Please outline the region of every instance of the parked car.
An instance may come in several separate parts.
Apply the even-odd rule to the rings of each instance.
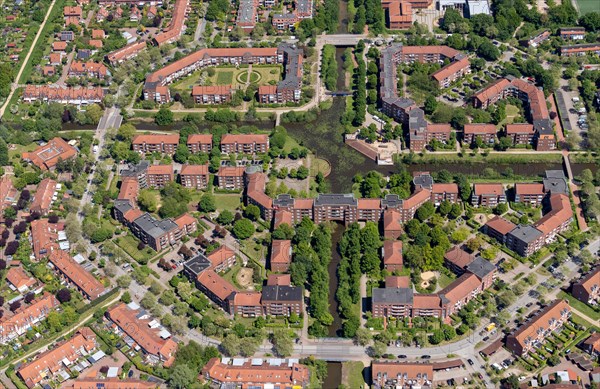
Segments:
[[[424,359],[429,359],[432,357],[429,355],[422,355],[421,358]]]
[[[397,356],[399,360],[400,359],[406,359],[407,357],[408,356],[402,354]]]
[[[471,359],[469,359],[466,361],[470,364],[469,365],[473,366],[474,364],[473,360]]]

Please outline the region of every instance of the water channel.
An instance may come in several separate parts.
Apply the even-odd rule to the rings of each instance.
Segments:
[[[342,321],[338,311],[338,302],[335,295],[338,287],[338,280],[337,269],[341,260],[341,256],[338,250],[339,243],[346,228],[341,224],[334,224],[334,229],[332,233],[331,261],[328,268],[329,282],[329,307],[330,313],[333,317],[333,322],[328,329],[328,337],[336,337],[340,336]]]

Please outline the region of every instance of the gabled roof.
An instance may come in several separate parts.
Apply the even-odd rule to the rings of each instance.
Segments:
[[[273,240],[271,247],[271,254],[270,258],[271,264],[291,264],[291,252],[292,248],[291,245],[291,240]]]
[[[233,256],[235,256],[235,252],[226,245],[222,245],[207,256],[213,267],[217,267],[218,266]]]
[[[383,245],[382,252],[383,258],[383,262],[384,266],[389,265],[403,265],[402,245],[402,241],[396,240],[394,241],[390,240],[386,240]]]

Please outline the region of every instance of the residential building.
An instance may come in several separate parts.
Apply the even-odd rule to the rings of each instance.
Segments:
[[[459,246],[455,246],[444,254],[444,258],[446,266],[451,270],[456,273],[460,274],[464,273],[466,267],[474,261],[475,255],[462,250]]]
[[[165,103],[171,100],[167,85],[176,80],[204,67],[225,64],[237,65],[242,64],[284,64],[285,70],[285,78],[277,84],[282,100],[291,97],[300,99],[301,89],[301,78],[296,77],[302,70],[302,50],[294,48],[288,45],[283,44],[277,48],[234,48],[212,49],[201,49],[148,75],[143,89],[144,99],[155,101],[159,103]]]
[[[572,296],[587,304],[596,305],[600,302],[600,266],[597,266],[589,272],[589,273],[573,284],[571,292]]]
[[[506,238],[510,232],[514,230],[517,226],[517,225],[506,219],[500,216],[495,216],[487,222],[483,227],[483,232],[488,235],[494,238],[500,242],[506,245]]]
[[[102,102],[104,95],[104,90],[100,87],[81,87],[77,88],[71,87],[62,87],[51,85],[26,85],[23,94],[22,98],[25,103],[30,103],[38,101],[46,103],[53,102],[65,104],[75,105],[79,107]]]
[[[521,42],[524,45],[528,47],[532,47],[536,48],[537,47],[542,43],[546,41],[550,38],[550,31],[546,30],[543,31],[538,33],[528,39],[525,40]]]
[[[506,203],[507,201],[506,195],[502,184],[474,184],[471,202],[473,206],[479,206],[494,207],[501,203]]]
[[[174,154],[179,143],[179,134],[148,134],[146,135],[137,135],[133,138],[132,143],[133,150],[143,154],[157,152],[172,155]]]
[[[567,40],[584,40],[585,38],[585,34],[586,32],[584,27],[565,27],[559,29],[559,35],[562,39]]]
[[[237,263],[236,254],[232,249],[225,245],[221,245],[221,246],[206,256],[211,265],[216,272],[221,272],[226,270],[232,267]]]
[[[284,31],[292,28],[295,24],[299,22],[299,18],[295,14],[291,13],[283,13],[281,14],[274,14],[272,18],[272,24],[274,28],[278,31]]]
[[[39,183],[30,206],[30,211],[37,213],[41,215],[46,215],[51,211],[52,203],[56,200],[57,196],[57,189],[58,183],[52,179],[46,178]]]
[[[193,86],[191,94],[193,99],[196,104],[208,105],[217,104],[225,104],[231,101],[232,96],[233,92],[231,85],[216,85],[212,86]]]
[[[178,242],[181,236],[181,233],[177,225],[173,220],[169,219],[158,220],[146,212],[131,222],[130,227],[135,236],[139,238],[142,242],[146,244],[156,251],[160,251]]]
[[[122,200],[131,200],[132,203],[136,203],[140,188],[139,183],[136,177],[133,177],[122,177],[121,182],[119,193],[117,199]]]
[[[401,271],[403,267],[402,241],[394,240],[385,240],[382,248],[383,268],[390,272]]]
[[[437,208],[443,201],[447,201],[451,203],[457,203],[459,200],[459,189],[457,184],[453,183],[435,183],[432,185],[431,196],[431,200]]]
[[[269,140],[267,134],[224,134],[221,139],[221,151],[228,154],[233,153],[253,154],[256,153],[266,153],[269,148]]]
[[[107,54],[106,58],[109,63],[113,66],[129,59],[136,57],[147,45],[145,41],[141,41],[139,42],[135,42],[127,45],[122,48]]]
[[[12,182],[12,175],[4,174],[0,179],[0,220],[3,220],[4,216],[4,210],[9,207],[16,205],[18,192],[14,186]]]
[[[566,46],[560,46],[559,51],[561,56],[565,56],[569,57],[574,56],[581,56],[589,53],[594,54],[600,54],[600,43],[591,43],[587,44],[583,44]]]
[[[462,54],[455,57],[455,60],[448,65],[437,71],[431,75],[438,84],[439,88],[447,88],[453,83],[466,75],[471,73],[470,64],[469,58],[465,55]]]
[[[264,314],[268,316],[288,316],[292,313],[299,315],[303,312],[303,292],[301,287],[298,287],[286,285],[264,285],[262,291],[262,301],[261,299]]]
[[[412,388],[416,387],[423,388],[429,388],[433,387],[433,364],[427,363],[411,362],[413,363],[383,361],[372,361],[371,370],[372,381],[375,387],[380,388]]]
[[[181,166],[180,177],[181,185],[187,188],[199,189],[205,189],[208,185],[209,181],[209,177],[208,164],[202,165],[188,165],[186,164]]]
[[[517,183],[514,188],[515,194],[515,203],[525,203],[532,206],[536,206],[541,205],[542,201],[546,194],[543,184],[539,183]]]
[[[596,357],[600,356],[600,332],[593,332],[582,344],[582,349],[589,354]]]
[[[382,6],[386,12],[386,23],[389,28],[393,30],[402,30],[409,29],[412,25],[413,6],[410,2],[395,0],[382,0]]]
[[[243,188],[244,184],[244,167],[221,166],[217,174],[217,181],[219,189],[230,190],[239,190]]]
[[[192,134],[188,136],[187,143],[188,149],[191,153],[195,154],[201,152],[205,153],[209,153],[212,149],[212,134]]]
[[[193,234],[197,229],[198,220],[190,214],[186,212],[173,220],[177,226],[179,231],[176,236],[180,236],[189,235]]]
[[[522,123],[515,124],[506,124],[506,131],[507,137],[511,139],[514,146],[533,145],[534,143],[535,132],[532,124]]]
[[[164,188],[167,183],[174,181],[173,165],[150,165],[147,169],[147,181],[148,187],[153,188]]]
[[[540,344],[553,332],[561,328],[571,315],[571,309],[567,300],[556,300],[544,308],[539,310],[535,315],[524,323],[514,332],[507,337],[506,343],[506,347],[518,356],[525,356],[533,349]]]
[[[426,128],[427,132],[427,144],[430,144],[434,139],[444,144],[448,143],[450,139],[452,130],[450,124],[434,124],[428,123]]]
[[[37,261],[48,255],[53,250],[58,248],[56,241],[58,237],[56,225],[49,223],[47,219],[39,219],[31,221],[31,241],[34,255]]]
[[[258,11],[259,2],[256,0],[240,0],[237,14],[236,23],[236,27],[240,27],[247,32],[251,32],[258,21],[259,16]]]
[[[274,239],[271,244],[270,265],[271,270],[277,272],[281,272],[283,273],[288,272],[292,259],[292,246],[290,240],[280,240]]]
[[[92,301],[106,293],[107,291],[101,282],[100,282],[89,272],[79,264],[65,251],[57,249],[52,251],[49,256],[49,261],[55,269],[59,272],[60,276],[79,291],[86,298]]]
[[[43,295],[26,306],[20,306],[13,314],[6,313],[0,320],[0,344],[6,344],[23,335],[34,326],[46,318],[50,312],[54,311],[60,304],[54,295],[46,292]]]
[[[262,316],[263,314],[263,310],[261,300],[262,296],[261,292],[237,292],[229,296],[228,301],[230,312],[233,315],[237,315],[243,317],[248,317],[252,318]]]
[[[153,40],[155,44],[159,47],[169,43],[173,43],[179,39],[185,30],[185,22],[189,5],[189,0],[176,0],[173,10],[171,20],[169,25],[155,36]]]
[[[480,139],[483,144],[491,144],[495,143],[497,137],[496,133],[496,129],[495,125],[491,124],[485,124],[478,123],[474,124],[464,124],[464,136],[463,140],[466,145],[470,145],[475,144],[476,140]]]
[[[56,41],[52,43],[52,50],[55,52],[62,52],[66,51],[67,47],[67,42],[63,41]]]
[[[8,285],[11,290],[16,291],[20,293],[24,293],[37,284],[36,279],[30,276],[24,271],[22,267],[10,267],[6,274],[6,280]]]
[[[115,329],[119,335],[122,333],[128,336],[132,341],[132,348],[135,350],[141,349],[144,354],[146,363],[156,364],[161,363],[166,367],[169,367],[173,363],[178,346],[176,342],[170,338],[170,333],[160,326],[156,320],[151,320],[147,313],[138,310],[139,307],[135,304],[128,304],[120,303],[106,311],[106,317],[114,323]]]
[[[22,379],[25,384],[28,388],[32,388],[46,379],[50,380],[57,374],[64,372],[70,375],[68,370],[70,366],[80,359],[84,358],[99,348],[95,333],[89,327],[83,327],[76,332],[70,339],[65,340],[52,348],[38,355],[30,362],[20,366],[16,372],[17,376]]]
[[[84,62],[74,61],[69,68],[68,77],[78,77],[82,76],[100,78],[104,78],[108,75],[108,70],[106,66],[102,63],[92,62]]]
[[[65,161],[76,156],[78,152],[76,148],[70,145],[64,140],[58,137],[55,137],[49,141],[44,145],[40,146],[31,152],[25,152],[21,155],[23,159],[32,163],[42,170],[52,170],[60,160]]]
[[[148,179],[147,174],[150,162],[146,160],[142,160],[136,165],[129,165],[128,168],[121,170],[120,174],[121,176],[122,182],[128,180],[133,180],[137,181],[138,186],[140,189],[144,189],[148,187]]]
[[[286,360],[276,359],[264,360],[260,358],[247,359],[241,358],[213,358],[202,368],[200,379],[204,382],[220,387],[231,387],[264,389],[280,387],[283,388],[307,388],[310,382],[310,370],[305,366],[298,363],[298,360]]]
[[[90,377],[86,378],[80,378],[73,380],[71,385],[62,387],[65,389],[96,389],[100,388],[107,389],[153,389],[159,387],[158,383],[150,381],[143,381],[145,380],[127,378],[122,380],[117,377],[113,378],[99,378]]]
[[[231,283],[220,276],[211,267],[199,273],[195,281],[196,287],[201,291],[211,300],[220,307],[227,312],[231,312],[230,301],[230,297],[238,291]]]

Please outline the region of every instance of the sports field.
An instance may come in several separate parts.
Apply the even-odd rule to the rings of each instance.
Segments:
[[[600,12],[600,1],[598,0],[576,0],[579,10],[580,14],[585,14],[591,12]]]

